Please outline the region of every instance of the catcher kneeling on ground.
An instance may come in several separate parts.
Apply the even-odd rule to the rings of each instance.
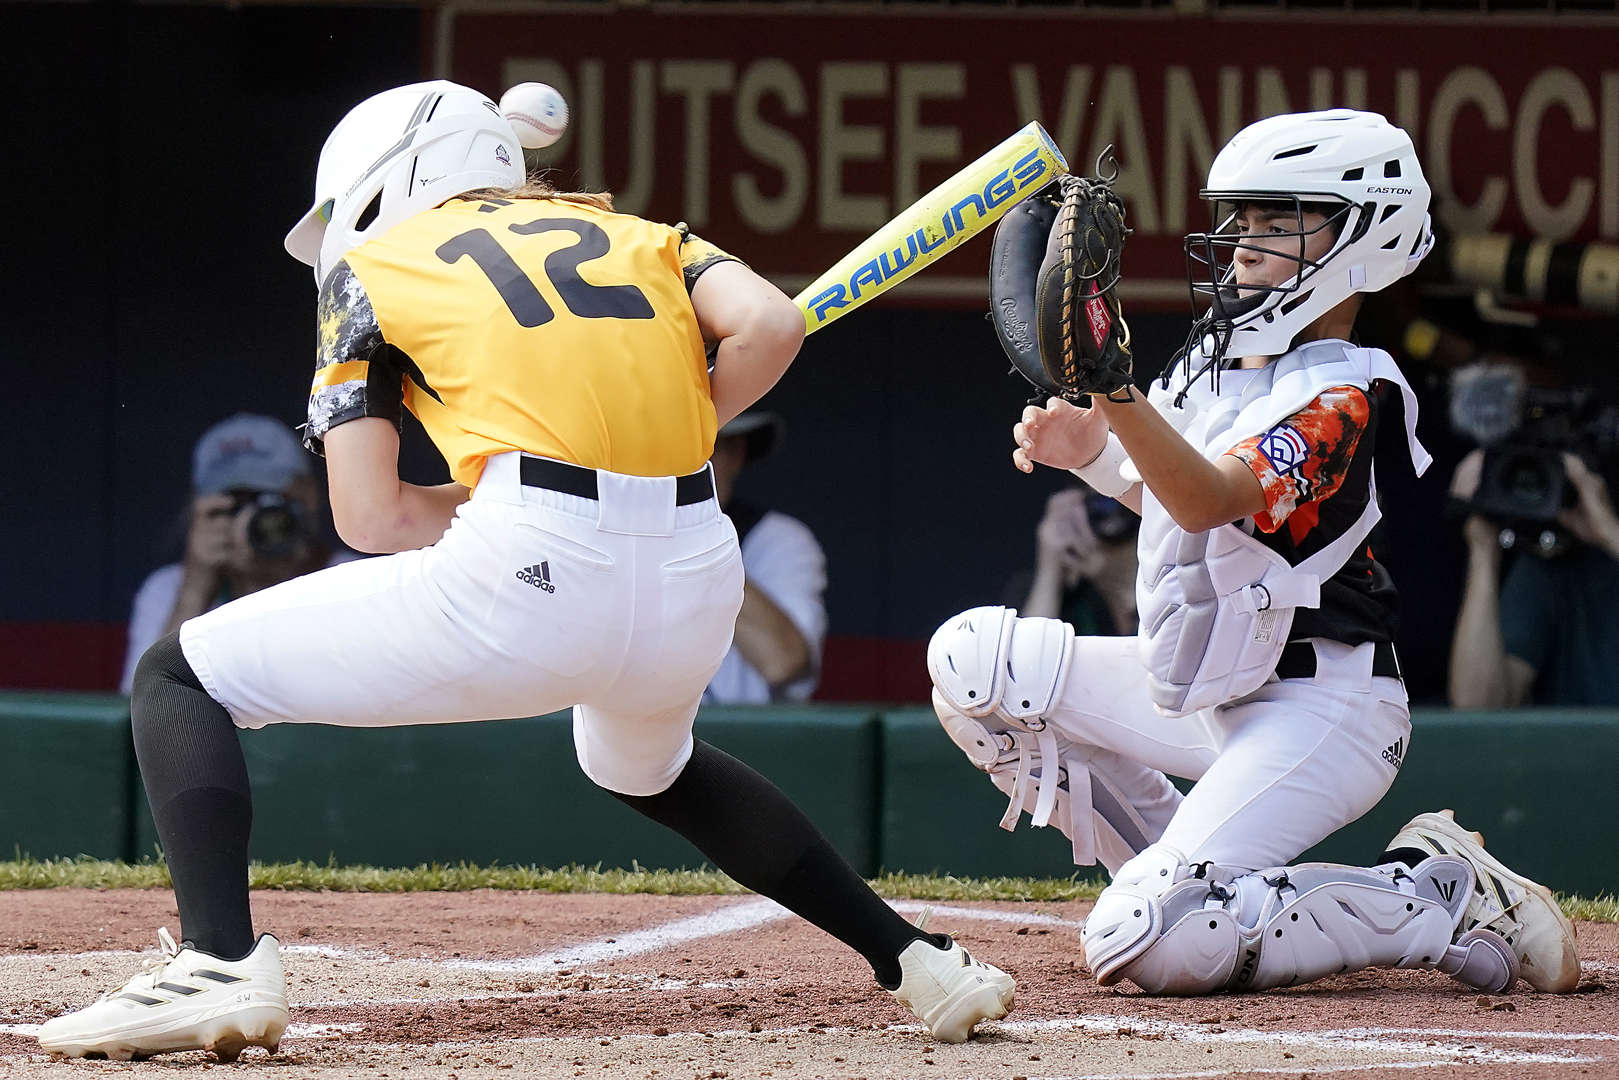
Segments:
[[[1063,180],[1058,200],[1032,201],[1011,212],[997,231],[993,287],[997,325],[1014,364],[1052,397],[1013,426],[1015,467],[1065,467],[1139,513],[1138,638],[1076,637],[1066,624],[997,607],[973,608],[941,626],[928,648],[935,707],[948,734],[1010,799],[1005,828],[1027,810],[1037,825],[1056,824],[1071,840],[1076,865],[1105,864],[1112,876],[1081,934],[1087,961],[1102,985],[1127,979],[1151,993],[1190,994],[1287,986],[1370,966],[1440,969],[1474,988],[1498,993],[1521,977],[1537,990],[1571,991],[1580,977],[1573,931],[1548,890],[1505,867],[1447,813],[1420,815],[1399,831],[1374,867],[1286,863],[1374,806],[1391,785],[1410,745],[1409,707],[1394,649],[1395,588],[1366,542],[1379,517],[1372,460],[1384,393],[1404,397],[1404,441],[1419,473],[1430,461],[1415,435],[1417,400],[1389,355],[1351,343],[1361,294],[1389,287],[1416,267],[1432,246],[1427,185],[1407,134],[1373,113],[1339,110],[1272,117],[1241,131],[1214,160],[1203,197],[1215,203],[1215,230],[1186,238],[1194,294],[1207,303],[1178,356],[1146,397],[1133,386],[1129,338],[1115,292],[1125,234],[1122,206],[1106,181]],[[1197,781],[1183,798],[1165,774]]]

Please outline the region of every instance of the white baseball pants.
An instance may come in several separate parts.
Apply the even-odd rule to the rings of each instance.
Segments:
[[[673,479],[598,472],[598,500],[519,484],[519,454],[492,456],[476,489],[439,542],[428,548],[338,565],[237,600],[183,624],[180,645],[203,686],[244,729],[285,722],[377,727],[532,716],[573,706],[575,745],[581,767],[595,783],[622,794],[650,796],[676,780],[691,753],[693,722],[703,690],[729,648],[744,585],[736,531],[713,500],[677,507]]]
[[[1313,679],[1272,679],[1250,695],[1231,703],[1178,718],[1163,717],[1152,706],[1135,637],[1083,637],[1075,639],[1069,672],[1046,721],[1071,743],[1102,748],[1152,769],[1198,781],[1190,793],[1179,801],[1157,841],[1180,852],[1191,863],[1211,861],[1224,870],[1252,870],[1282,865],[1368,811],[1382,798],[1397,775],[1397,766],[1383,754],[1386,748],[1408,746],[1411,728],[1406,694],[1401,680],[1371,675],[1372,648],[1316,639],[1317,673]]]

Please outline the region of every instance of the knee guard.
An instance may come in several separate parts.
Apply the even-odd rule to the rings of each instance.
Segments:
[[[1121,867],[1112,884],[1100,895],[1080,935],[1086,960],[1100,985],[1111,985],[1125,977],[1150,993],[1185,995],[1205,994],[1227,986],[1238,961],[1238,928],[1223,899],[1224,891],[1202,876],[1208,866],[1195,870],[1176,850],[1157,843]]]
[[[1041,715],[1050,709],[1068,671],[1074,632],[1068,624],[1057,619],[1019,618],[1014,610],[999,606],[973,608],[944,623],[932,636],[927,653],[929,673],[940,697],[956,712],[979,720],[993,715],[1033,732],[1045,726]]]

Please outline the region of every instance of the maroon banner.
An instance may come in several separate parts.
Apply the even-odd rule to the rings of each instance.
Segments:
[[[614,190],[621,209],[666,221],[683,220],[790,290],[802,285],[940,181],[1031,119],[1043,122],[1078,172],[1090,172],[1104,147],[1115,146],[1134,234],[1125,259],[1126,279],[1136,300],[1185,300],[1183,233],[1206,227],[1208,211],[1195,196],[1215,152],[1241,125],[1273,113],[1342,106],[1379,110],[1412,134],[1435,194],[1435,217],[1456,232],[1504,231],[1555,239],[1619,239],[1619,31],[1608,23],[1412,18],[1322,22],[1272,15],[1254,19],[1038,14],[721,12],[549,9],[523,14],[463,12],[439,21],[442,73],[492,94],[526,79],[552,83],[569,99],[573,123],[559,144],[540,153],[559,186]],[[979,239],[895,291],[911,299],[983,300],[988,241]]]

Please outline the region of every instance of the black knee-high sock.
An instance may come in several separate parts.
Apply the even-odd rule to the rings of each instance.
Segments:
[[[735,881],[780,903],[861,953],[871,965],[878,982],[891,990],[901,982],[897,955],[915,939],[926,938],[943,948],[949,939],[920,932],[877,896],[798,808],[776,786],[742,762],[697,739],[690,761],[671,787],[653,796],[615,796],[647,817],[678,832]]]
[[[131,708],[134,746],[160,841],[172,878],[180,915],[182,937],[204,951],[229,959],[245,956],[253,947],[247,872],[252,807],[247,771],[235,728],[226,709],[207,694],[184,656],[175,633],[156,642],[143,656],[134,675]]]

